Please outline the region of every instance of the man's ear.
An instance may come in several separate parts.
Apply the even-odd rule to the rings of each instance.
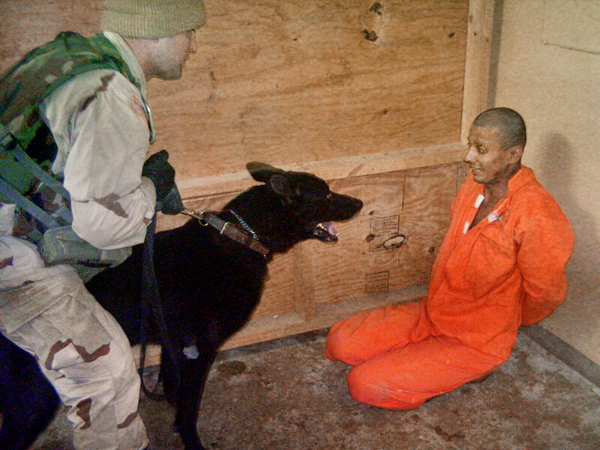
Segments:
[[[516,145],[506,150],[508,152],[509,162],[510,163],[512,164],[520,162],[523,154],[524,148],[520,145]]]

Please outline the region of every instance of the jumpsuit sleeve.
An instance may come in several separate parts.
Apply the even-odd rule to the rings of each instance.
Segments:
[[[527,216],[522,222],[524,226],[520,233],[520,244],[517,257],[517,261],[523,277],[524,298],[522,305],[522,324],[527,326],[532,325],[549,316],[565,299],[567,287],[566,277],[564,270],[573,250],[574,236],[570,224],[557,203],[552,199],[545,199],[529,206]]]
[[[145,110],[139,90],[120,74],[112,71],[102,70],[78,76],[55,92],[45,103],[45,116],[59,148],[59,154],[53,166],[55,172],[63,171],[64,185],[71,197],[73,220],[72,228],[80,237],[99,249],[112,249],[132,246],[144,242],[147,225],[154,215],[156,196],[154,186],[150,180],[141,176],[142,168],[148,152],[150,134]]]

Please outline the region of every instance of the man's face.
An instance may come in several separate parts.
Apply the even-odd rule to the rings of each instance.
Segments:
[[[181,78],[183,69],[188,59],[190,54],[196,52],[196,40],[194,31],[187,32],[178,34],[174,36],[158,39],[157,46],[154,55],[154,76],[164,80],[176,80]]]
[[[508,180],[513,175],[510,158],[510,152],[502,148],[499,127],[480,127],[475,125],[471,127],[468,138],[468,150],[464,158],[464,162],[468,164],[472,172],[475,181],[487,185],[494,185]]]

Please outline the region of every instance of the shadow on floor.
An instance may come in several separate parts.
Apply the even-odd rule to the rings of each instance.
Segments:
[[[414,411],[389,411],[359,404],[349,397],[345,381],[349,366],[328,360],[323,356],[326,331],[322,330],[222,352],[211,373],[198,425],[204,446],[212,450],[396,450],[496,449],[525,450],[596,450],[600,449],[600,396],[594,391],[597,387],[544,349],[522,331],[510,359],[484,383],[464,386],[452,392],[436,398]],[[168,404],[142,398],[140,412],[147,426],[152,450],[183,450],[177,435],[172,432],[173,410]],[[32,448],[38,450],[73,450],[69,440],[70,430],[63,408],[51,426]]]

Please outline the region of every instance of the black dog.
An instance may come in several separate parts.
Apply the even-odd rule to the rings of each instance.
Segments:
[[[254,186],[231,201],[217,218],[229,222],[247,233],[246,245],[223,235],[216,229],[193,218],[182,227],[157,234],[154,247],[155,270],[163,305],[164,318],[177,361],[178,370],[161,375],[167,398],[177,405],[175,425],[187,450],[203,450],[196,428],[200,404],[207,376],[220,346],[246,323],[260,299],[267,273],[267,265],[273,254],[286,252],[299,242],[314,238],[327,242],[337,241],[331,222],[349,220],[363,208],[361,200],[331,192],[326,182],[311,174],[285,171],[260,163],[250,163],[246,166],[254,179],[265,184]],[[4,422],[0,434],[4,449],[25,449],[46,426],[58,403],[57,397],[40,373],[31,373],[37,370],[34,360],[2,337],[0,343],[0,409],[4,414]],[[140,343],[140,291],[142,272],[142,255],[138,248],[120,267],[103,271],[87,284],[89,291],[120,323],[132,344]],[[162,335],[155,324],[149,328],[150,341],[159,343]],[[174,366],[165,360],[164,351],[162,369]],[[19,375],[24,372],[29,373],[29,379]],[[27,434],[27,441],[17,441]]]

